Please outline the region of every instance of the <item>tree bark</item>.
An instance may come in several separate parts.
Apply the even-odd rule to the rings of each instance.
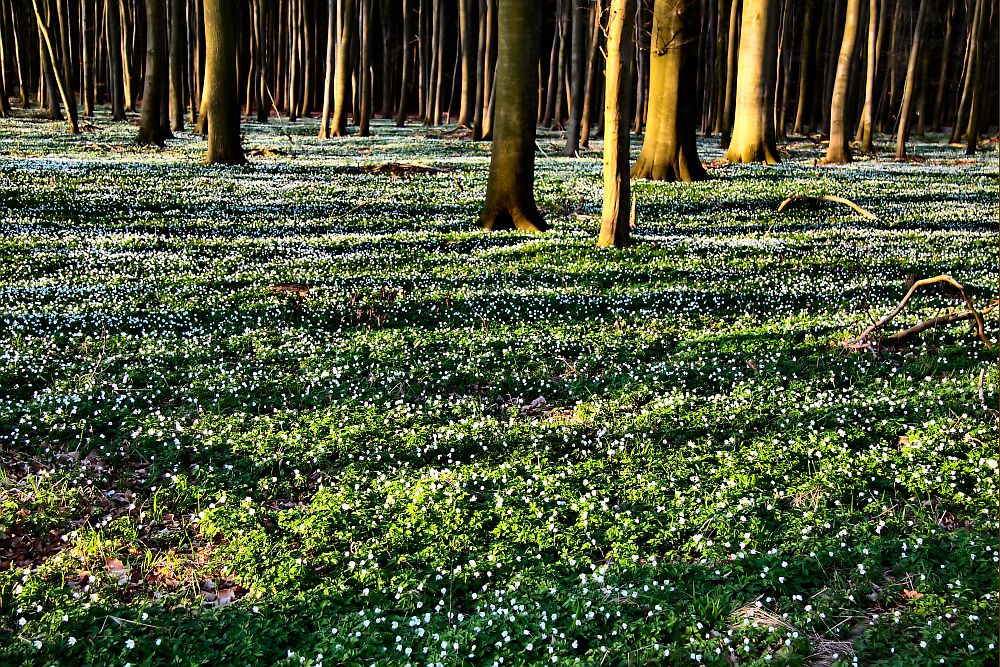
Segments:
[[[697,124],[697,99],[696,82],[698,35],[700,24],[698,14],[698,0],[656,0],[654,6],[651,46],[649,121],[641,152],[631,173],[634,178],[646,178],[651,180],[692,182],[707,179],[708,175],[699,159],[696,142]]]
[[[498,31],[498,50],[494,135],[486,200],[480,216],[480,226],[486,230],[501,230],[516,229],[532,232],[545,231],[548,227],[537,207],[533,193],[540,29],[539,4],[534,0],[499,0]]]
[[[847,106],[852,63],[861,17],[861,0],[847,0],[844,24],[844,30],[839,54],[834,87],[831,99],[830,124],[830,138],[825,160],[829,164],[839,164],[853,161],[849,145],[847,118]]]
[[[792,130],[793,134],[802,135],[807,134],[811,128],[808,125],[809,102],[811,97],[814,42],[812,33],[813,25],[813,10],[814,4],[813,0],[806,0],[803,23],[800,51],[800,58],[797,105],[795,118]]]
[[[185,24],[185,0],[170,0],[170,84],[169,89],[170,121],[171,129],[175,131],[183,131],[185,122],[185,97],[184,74],[186,63],[186,44],[187,28]]]
[[[161,97],[167,75],[166,21],[163,0],[145,0],[146,16],[146,65],[144,90],[142,99],[140,125],[136,141],[141,145],[164,145],[167,134],[166,128],[161,125]]]
[[[598,247],[626,248],[629,244],[632,207],[629,172],[630,150],[630,110],[632,71],[634,56],[634,46],[633,42],[636,0],[612,0],[608,24],[608,35],[605,94],[605,125],[603,169],[604,193]]]
[[[873,152],[873,133],[874,111],[875,81],[878,61],[877,40],[877,26],[879,10],[879,0],[869,0],[869,11],[866,73],[865,96],[861,122],[860,150],[869,154]]]
[[[563,157],[575,157],[579,151],[584,89],[586,78],[588,35],[588,13],[587,0],[569,0],[571,4],[571,61],[569,74],[571,79],[570,110],[566,131],[566,142],[562,153]]]
[[[728,148],[732,132],[734,118],[738,68],[739,64],[738,57],[740,32],[740,20],[742,0],[733,0],[730,8],[725,93],[722,115],[721,144],[723,148]]]
[[[57,40],[57,35],[52,35],[51,22],[51,5],[45,0],[32,0],[37,22],[46,80],[47,93],[52,102],[60,98],[65,109],[70,133],[75,134],[79,133],[75,96],[70,86],[67,67],[60,68],[58,64],[60,60],[60,44]],[[65,53],[65,58],[69,59],[69,54]],[[55,105],[58,114],[58,101]]]
[[[360,22],[360,37],[359,88],[359,106],[357,113],[358,136],[363,137],[371,136],[370,125],[372,110],[372,65],[371,30],[372,0],[360,0],[361,5]]]
[[[340,33],[337,45],[333,84],[334,90],[334,96],[333,112],[330,122],[330,136],[335,137],[347,136],[347,111],[351,96],[350,84],[351,80],[351,44],[356,20],[357,0],[340,0],[341,24]]]
[[[908,63],[899,119],[899,127],[897,135],[896,160],[902,160],[906,159],[906,142],[909,135],[911,110],[916,79],[916,72],[917,68],[924,22],[927,10],[928,0],[921,0],[914,28]]]
[[[978,13],[977,30],[972,34],[972,39],[979,44],[970,75],[973,80],[973,87],[968,122],[965,132],[966,155],[974,155],[977,149],[980,129],[980,118],[982,110],[985,105],[985,82],[987,67],[985,60],[987,43],[986,36],[989,23],[986,11],[986,4],[984,0],[978,0],[976,7]]]
[[[238,75],[235,56],[237,43],[236,34],[237,25],[236,6],[232,0],[204,0],[205,58],[205,70],[204,93],[201,105],[203,128],[207,131],[208,145],[206,164],[240,165],[246,162],[240,140],[240,105],[238,85]]]
[[[477,41],[475,35],[473,16],[472,0],[458,0],[459,10],[460,52],[461,70],[460,107],[457,126],[467,128],[473,128],[476,102],[476,69]]]
[[[398,106],[395,118],[396,127],[404,127],[407,116],[407,94],[410,83],[409,78],[412,56],[411,42],[413,38],[412,31],[412,20],[410,6],[410,0],[401,0],[403,16],[402,25],[402,36],[401,77]]]
[[[780,161],[776,150],[773,112],[774,82],[777,54],[777,12],[779,5],[778,0],[745,0],[741,25],[736,101],[736,116],[729,147],[724,157],[728,162],[741,163],[765,162],[773,165]]]
[[[585,148],[589,147],[595,92],[595,82],[597,78],[596,63],[603,11],[603,0],[592,0],[590,12],[590,21],[591,27],[586,66],[587,70],[584,91],[584,101],[581,114],[580,147]]]

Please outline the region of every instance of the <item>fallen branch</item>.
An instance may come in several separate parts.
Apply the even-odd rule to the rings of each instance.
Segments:
[[[991,313],[997,306],[991,306],[981,313],[976,309],[964,287],[948,275],[941,275],[936,277],[918,280],[914,282],[898,305],[871,325],[853,342],[845,342],[840,345],[850,349],[865,349],[881,345],[899,345],[922,332],[935,327],[959,321],[974,320],[976,324],[977,334],[989,350],[993,347],[985,335],[983,313]],[[945,283],[955,288],[965,301],[967,309],[934,317],[902,330],[896,332],[874,343],[866,340],[875,332],[896,317],[905,307],[917,290],[939,283]]]
[[[807,202],[828,201],[842,204],[847,206],[860,214],[866,218],[872,220],[878,220],[877,216],[871,212],[852,201],[835,195],[827,195],[815,196],[800,194],[793,194],[786,199],[779,205],[777,212],[783,212],[790,205],[794,203]]]

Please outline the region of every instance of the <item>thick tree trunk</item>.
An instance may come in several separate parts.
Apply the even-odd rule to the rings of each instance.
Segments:
[[[587,59],[588,33],[588,0],[570,0],[571,22],[571,61],[569,74],[571,79],[570,110],[566,131],[566,143],[563,150],[562,155],[566,157],[575,157],[579,151],[584,89],[587,74],[586,69],[589,63]]]
[[[407,95],[410,84],[409,79],[412,56],[411,42],[413,38],[412,31],[412,22],[410,0],[401,0],[403,16],[402,25],[402,35],[401,80],[399,92],[399,101],[395,118],[395,126],[404,127],[407,116]]]
[[[695,89],[699,22],[698,11],[698,0],[656,0],[654,7],[651,48],[649,123],[640,155],[631,171],[633,178],[647,178],[652,180],[692,182],[707,179],[708,175],[699,159],[696,142],[697,122],[697,93]]]
[[[736,101],[736,116],[729,147],[723,159],[735,163],[765,162],[771,165],[780,161],[776,149],[773,116],[774,82],[777,54],[777,12],[779,5],[778,0],[744,0],[739,53]]]
[[[902,160],[906,159],[906,142],[909,135],[911,110],[913,99],[913,94],[916,81],[916,72],[917,68],[924,22],[927,10],[928,0],[921,0],[914,28],[903,93],[899,121],[899,127],[897,135],[896,160]]]
[[[137,142],[141,145],[154,144],[163,147],[168,130],[161,123],[161,115],[162,95],[167,74],[166,18],[164,12],[164,0],[145,0],[146,16],[146,61],[145,82],[141,108],[140,128],[137,137]]]
[[[852,160],[849,144],[847,118],[847,106],[852,62],[861,18],[861,0],[848,0],[844,20],[845,25],[839,54],[833,93],[831,99],[830,124],[830,139],[825,159],[828,164],[848,163]]]
[[[230,0],[204,0],[205,54],[206,58],[204,92],[201,104],[204,126],[207,131],[207,164],[219,164],[238,165],[246,162],[240,140],[240,106],[236,60],[236,40],[237,20],[235,3]]]
[[[627,248],[629,241],[632,207],[629,172],[630,150],[630,112],[632,71],[634,56],[634,46],[633,42],[636,0],[611,0],[611,9],[608,22],[608,34],[605,95],[604,159],[603,164],[604,192],[598,247]]]
[[[536,206],[533,192],[538,78],[538,55],[541,24],[537,0],[499,0],[498,31],[498,51],[494,135],[486,200],[480,216],[480,226],[486,230],[518,229],[535,233],[549,228]]]

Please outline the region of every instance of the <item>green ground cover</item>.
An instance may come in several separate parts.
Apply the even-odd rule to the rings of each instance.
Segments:
[[[593,665],[993,665],[998,659],[997,445],[998,357],[977,340],[968,322],[929,331],[915,347],[853,354],[838,347],[904,296],[906,274],[952,274],[982,306],[997,294],[997,152],[966,160],[942,143],[917,143],[912,164],[863,161],[844,167],[815,167],[821,147],[793,143],[781,167],[712,166],[713,181],[691,185],[638,183],[637,246],[621,253],[594,249],[601,186],[599,154],[557,159],[557,136],[541,136],[536,194],[555,231],[541,236],[479,233],[474,224],[485,190],[489,151],[452,134],[376,124],[376,138],[318,142],[310,122],[244,126],[251,167],[201,167],[204,142],[187,134],[159,153],[132,146],[133,127],[111,127],[103,118],[80,137],[65,137],[62,125],[24,117],[0,123],[0,664]],[[873,223],[836,204],[774,211],[792,193],[846,195],[880,217]],[[913,323],[955,303],[946,293],[919,297],[897,324]],[[440,167],[441,173],[395,175],[364,170],[391,160]],[[295,282],[311,287],[304,301],[268,291],[268,285]],[[701,144],[704,160],[720,158],[715,140]]]

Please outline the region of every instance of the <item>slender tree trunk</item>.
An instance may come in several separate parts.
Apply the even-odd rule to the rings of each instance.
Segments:
[[[96,0],[92,3],[83,2],[80,6],[80,41],[81,63],[81,99],[84,117],[92,117],[95,103],[95,79],[93,46],[94,44],[96,13]],[[6,104],[6,88],[4,88],[3,99],[0,105]]]
[[[697,124],[697,99],[696,82],[698,35],[700,24],[698,14],[698,0],[655,0],[651,44],[651,61],[649,123],[640,155],[631,171],[633,178],[647,178],[652,180],[692,182],[707,179],[708,175],[699,159],[696,142]]]
[[[488,33],[487,25],[488,15],[488,0],[478,0],[478,23],[476,62],[476,82],[474,98],[472,133],[472,139],[477,142],[483,139],[483,118],[485,106],[485,97],[487,86],[485,78],[486,72],[486,62],[489,56],[487,39]]]
[[[334,103],[333,112],[330,123],[330,136],[335,137],[347,136],[347,110],[351,97],[350,83],[351,47],[354,23],[356,22],[357,0],[340,0],[341,26],[337,48],[333,82],[334,90]]]
[[[498,51],[494,135],[486,200],[480,216],[480,226],[486,230],[516,229],[532,232],[544,231],[549,228],[537,208],[533,194],[538,77],[538,55],[541,23],[538,3],[534,0],[499,0],[498,29]]]
[[[71,135],[79,133],[75,96],[69,86],[68,67],[58,68],[60,59],[58,35],[54,35],[51,26],[51,7],[46,0],[32,0],[36,16],[46,78],[47,93],[51,100],[61,99],[63,105],[66,110],[66,117]],[[56,110],[58,115],[58,103],[56,103]],[[69,58],[68,52],[65,57]]]
[[[936,131],[941,132],[944,120],[945,92],[948,86],[948,76],[951,45],[954,29],[955,7],[954,3],[949,2],[945,36],[942,46],[934,107],[934,118],[932,127]]]
[[[556,28],[553,34],[553,41],[550,49],[548,78],[545,88],[546,101],[541,123],[543,127],[552,128],[555,112],[558,67],[559,43],[561,38],[561,22],[562,4],[566,0],[558,0],[557,9]]]
[[[395,24],[392,8],[394,4],[393,0],[380,0],[379,13],[382,26],[383,59],[382,64],[381,91],[382,95],[381,106],[381,118],[388,119],[393,116],[393,81],[395,81],[395,69],[397,62],[397,52],[394,46]]]
[[[866,73],[865,96],[861,124],[861,151],[869,154],[873,152],[873,127],[875,84],[877,65],[877,25],[879,10],[879,0],[869,0],[869,12]]]
[[[814,4],[813,0],[806,0],[804,15],[801,41],[797,107],[792,132],[798,135],[806,135],[810,129],[807,119],[809,113],[811,97],[814,43],[813,36],[813,13]]]
[[[571,6],[571,62],[570,67],[571,87],[569,119],[566,130],[566,142],[562,154],[566,157],[575,157],[579,151],[584,89],[586,77],[586,69],[589,63],[587,59],[588,23],[588,13],[587,0],[570,0]]]
[[[7,13],[3,4],[0,4],[0,117],[9,117],[12,113],[7,94],[7,90],[6,74],[9,55],[9,46],[6,35],[8,31],[7,24]]]
[[[777,12],[779,5],[778,0],[745,0],[741,25],[736,103],[736,117],[730,144],[724,159],[736,163],[766,162],[772,164],[780,162],[776,149],[773,116],[774,79],[777,55]]]
[[[581,114],[581,148],[589,148],[593,111],[593,105],[595,94],[596,64],[603,11],[603,0],[592,0],[590,11],[590,37],[586,67],[586,78],[583,98],[584,102]]]
[[[927,10],[928,0],[920,0],[917,17],[913,32],[913,39],[911,45],[899,119],[899,127],[897,136],[896,159],[903,161],[906,157],[906,149],[905,145],[909,135],[911,110],[916,79],[916,73],[921,42],[923,26]]]
[[[990,21],[988,19],[985,0],[977,0],[976,9],[978,13],[977,21],[978,25],[971,38],[979,44],[970,74],[973,80],[973,89],[968,122],[965,132],[966,155],[974,155],[978,146],[979,134],[981,129],[980,120],[982,110],[985,105],[985,81],[987,68],[986,59],[986,47],[988,43],[986,36]]]
[[[18,86],[18,92],[19,104],[22,109],[28,109],[30,105],[29,80],[27,56],[24,52],[24,42],[22,32],[19,24],[16,3],[9,3],[11,35],[13,42],[13,48],[16,64],[16,71]],[[0,4],[0,11],[4,10],[2,4]]]
[[[621,248],[628,247],[632,210],[632,202],[629,173],[630,151],[630,111],[632,71],[634,56],[634,46],[633,42],[636,0],[611,0],[611,10],[608,22],[608,40],[606,69],[604,155],[603,167],[604,191],[598,246]]]
[[[204,90],[202,105],[208,145],[206,164],[238,165],[246,162],[240,140],[240,105],[238,75],[235,58],[237,43],[236,35],[237,25],[236,5],[230,0],[204,0],[205,51],[206,59]]]
[[[118,0],[106,0],[105,4],[107,49],[109,60],[109,90],[111,97],[112,119],[116,121],[126,121],[123,73],[123,66],[120,47],[121,39],[120,31],[119,8]]]
[[[722,116],[721,143],[723,148],[728,148],[732,132],[735,110],[738,68],[739,64],[738,58],[740,33],[740,20],[742,0],[733,0],[730,8],[725,93],[725,99]]]
[[[367,137],[371,135],[370,126],[372,111],[372,65],[371,30],[372,0],[360,0],[361,6],[361,14],[359,78],[359,105],[357,113],[358,136]]]
[[[637,135],[642,134],[644,129],[648,102],[649,49],[645,39],[646,31],[642,14],[643,0],[636,0],[636,16],[633,27],[635,35],[634,34],[633,50],[635,58],[635,64],[632,71],[635,75],[633,85],[635,96],[634,118],[632,124],[632,132]]]
[[[460,108],[457,126],[473,129],[476,101],[476,60],[477,50],[474,26],[472,0],[458,0],[459,14],[461,77]]]
[[[846,163],[852,161],[851,151],[849,146],[847,118],[847,106],[852,63],[861,19],[861,0],[847,0],[844,22],[845,25],[839,54],[834,87],[831,99],[830,126],[830,139],[825,159],[828,164]]]
[[[323,139],[330,138],[330,121],[333,109],[333,85],[336,62],[337,28],[337,0],[328,0],[327,4],[328,8],[327,13],[327,32],[325,66],[324,93],[318,138]]]
[[[413,38],[412,31],[412,21],[410,5],[410,0],[401,0],[403,16],[402,25],[402,33],[401,80],[399,92],[399,103],[396,114],[395,121],[396,126],[404,127],[407,115],[407,94],[410,83],[409,78],[412,56],[411,42]]]
[[[185,69],[186,43],[187,28],[185,24],[185,0],[169,0],[170,6],[170,82],[169,87],[170,125],[172,130],[180,131],[184,130],[185,102],[184,73]]]

